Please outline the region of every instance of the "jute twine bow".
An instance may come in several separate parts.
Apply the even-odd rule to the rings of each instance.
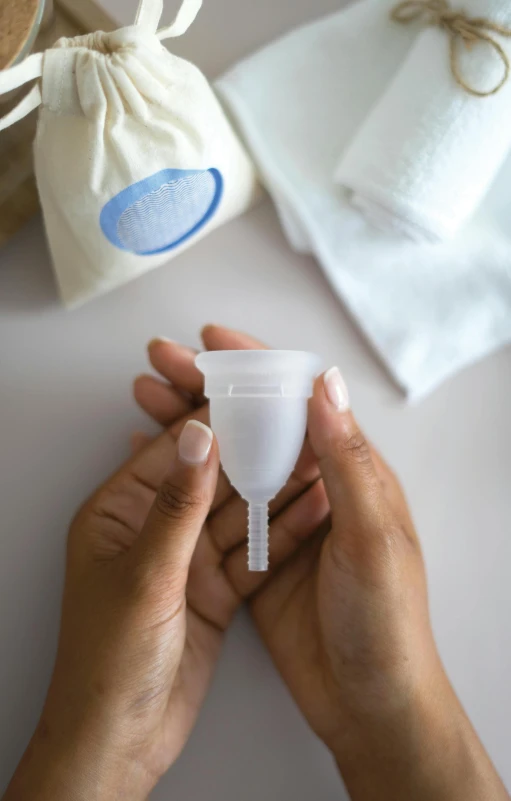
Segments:
[[[391,19],[404,25],[416,21],[421,21],[426,25],[438,27],[446,31],[450,40],[450,60],[452,73],[459,86],[475,97],[488,97],[496,94],[508,80],[511,70],[510,59],[494,34],[506,37],[511,37],[511,30],[484,17],[471,18],[464,10],[455,10],[450,7],[448,0],[405,0],[396,5],[391,13]],[[461,72],[459,54],[460,44],[469,48],[478,42],[486,43],[495,51],[503,63],[504,71],[502,79],[490,90],[482,91],[467,83]]]

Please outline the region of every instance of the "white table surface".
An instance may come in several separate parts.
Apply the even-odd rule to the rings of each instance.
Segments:
[[[459,375],[416,408],[407,406],[334,296],[313,260],[294,255],[285,243],[269,201],[217,232],[172,263],[71,314],[59,307],[40,220],[34,220],[0,254],[0,782],[2,792],[39,716],[55,652],[67,525],[78,503],[127,456],[129,433],[146,425],[129,394],[133,376],[145,369],[145,343],[157,334],[197,345],[199,328],[209,320],[245,328],[275,346],[310,349],[343,368],[361,423],[400,474],[408,492],[424,546],[429,576],[434,629],[449,675],[506,783],[511,787],[511,638],[510,633],[511,491],[510,350],[505,350]],[[211,693],[186,752],[152,795],[153,800],[206,801],[323,801],[346,798],[329,756],[308,730],[255,635],[248,617],[241,613],[230,633]],[[239,57],[296,24],[339,6],[336,0],[208,0],[196,24],[174,50],[194,60],[212,77]],[[134,16],[135,0],[104,0],[105,6],[125,24]]]

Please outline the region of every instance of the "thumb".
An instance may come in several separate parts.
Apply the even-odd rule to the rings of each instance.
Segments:
[[[190,420],[182,430],[170,469],[160,488],[142,531],[132,551],[134,559],[151,570],[153,566],[169,575],[181,586],[185,585],[189,566],[200,533],[209,512],[214,497],[218,475],[219,464],[218,449],[210,428],[195,420]]]
[[[347,550],[351,555],[360,554],[362,547],[367,555],[368,547],[373,553],[384,516],[384,505],[380,482],[376,473],[370,448],[351,411],[347,388],[337,367],[333,367],[316,381],[313,396],[310,401],[308,429],[310,444],[318,460],[330,504],[332,517],[332,544],[336,550],[340,547],[345,555]]]

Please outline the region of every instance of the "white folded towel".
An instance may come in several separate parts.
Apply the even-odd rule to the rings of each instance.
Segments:
[[[449,35],[446,30],[436,27],[425,29],[419,36],[397,73],[343,155],[335,173],[335,181],[353,192],[352,200],[378,227],[405,233],[413,238],[440,241],[453,237],[479,205],[511,149],[511,80],[492,96],[476,97],[460,87],[451,72]],[[457,52],[459,74],[468,86],[483,92],[496,87],[502,78],[506,66],[491,44],[479,43],[468,49],[458,39]],[[465,0],[464,11],[468,18],[482,16],[504,27],[511,26],[511,3],[507,0]],[[511,40],[491,33],[498,42],[511,60]]]
[[[290,243],[299,250],[315,254],[332,284],[384,360],[395,379],[411,399],[423,396],[454,372],[511,340],[511,159],[507,160],[476,218],[454,241],[443,245],[419,244],[380,232],[368,224],[332,179],[339,158],[401,65],[416,37],[417,29],[389,22],[389,12],[394,3],[387,0],[364,0],[350,8],[300,28],[242,62],[219,81],[218,88],[239,123],[276,205]]]

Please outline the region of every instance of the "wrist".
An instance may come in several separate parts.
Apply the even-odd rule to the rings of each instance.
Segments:
[[[424,689],[404,707],[385,717],[355,723],[348,737],[336,744],[333,753],[351,798],[355,801],[377,798],[381,801],[394,801],[399,798],[412,798],[416,801],[477,801],[481,798],[508,799],[507,794],[445,675],[442,682],[436,680],[430,691]]]
[[[7,790],[4,801],[81,801],[113,801],[118,798],[127,801],[146,801],[156,781],[150,777],[142,764],[134,757],[117,749],[109,738],[108,732],[84,725],[71,732],[66,729],[60,729],[57,723],[44,715],[39,724]]]

